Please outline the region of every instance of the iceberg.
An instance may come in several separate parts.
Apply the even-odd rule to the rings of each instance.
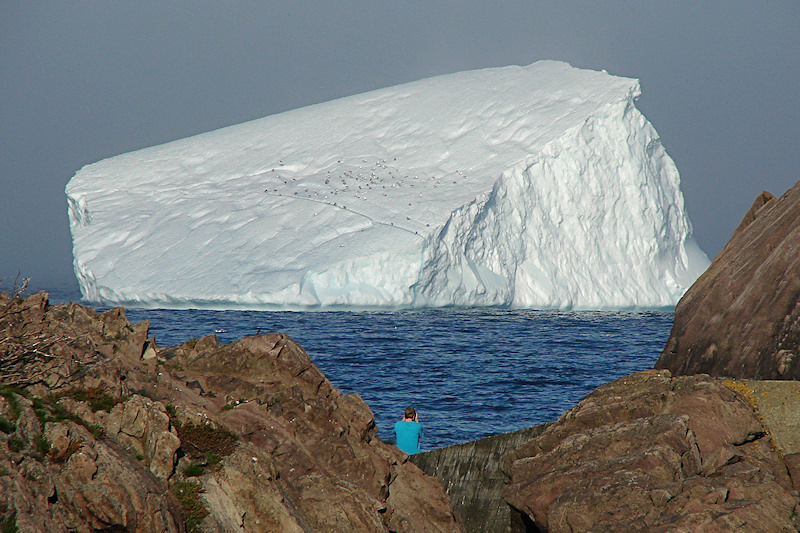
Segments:
[[[397,309],[448,306],[496,306],[520,308],[597,309],[672,307],[710,262],[694,241],[680,188],[679,173],[652,126],[634,105],[640,91],[638,80],[575,68],[564,62],[542,61],[525,67],[511,66],[448,74],[314,105],[105,159],[81,168],[66,186],[76,276],[85,300],[108,305],[262,309],[369,308]]]

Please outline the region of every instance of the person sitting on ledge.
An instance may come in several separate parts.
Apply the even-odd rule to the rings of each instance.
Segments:
[[[396,423],[392,432],[396,435],[396,445],[404,452],[410,454],[420,453],[420,441],[422,434],[422,427],[418,420],[418,415],[413,407],[406,407],[404,414],[404,418]]]

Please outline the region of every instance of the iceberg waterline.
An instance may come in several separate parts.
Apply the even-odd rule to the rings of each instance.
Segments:
[[[526,67],[505,67],[450,74],[315,105],[103,160],[82,168],[66,185],[75,269],[84,299],[92,302],[152,307],[202,307],[272,309],[344,307],[367,308],[403,308],[449,306],[493,306],[595,309],[672,306],[709,264],[691,237],[691,225],[683,206],[678,172],[653,127],[635,107],[639,82],[546,60]]]

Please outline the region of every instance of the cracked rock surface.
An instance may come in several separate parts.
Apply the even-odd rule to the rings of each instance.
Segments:
[[[796,531],[798,525],[795,518],[800,500],[782,458],[740,386],[704,375],[672,377],[668,371],[651,370],[627,376],[596,389],[541,433],[504,457],[504,467],[511,480],[502,493],[532,531]]]
[[[406,454],[378,439],[372,412],[358,395],[343,395],[328,380],[299,346],[282,333],[259,335],[221,346],[214,335],[164,349],[148,336],[148,322],[131,325],[120,308],[101,313],[74,303],[50,306],[45,292],[20,299],[0,293],[0,524],[4,531],[135,531],[140,532],[201,531],[344,531],[463,531],[440,483],[409,462]]]

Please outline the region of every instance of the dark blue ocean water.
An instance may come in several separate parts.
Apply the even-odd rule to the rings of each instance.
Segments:
[[[423,450],[552,421],[601,384],[653,366],[668,337],[673,318],[673,310],[632,312],[581,312],[484,309],[381,312],[284,312],[126,309],[130,322],[151,321],[150,332],[163,347],[215,333],[221,342],[230,342],[247,335],[277,331],[288,334],[301,345],[326,375],[344,393],[359,393],[375,414],[380,437],[391,440],[391,429],[407,405],[416,407],[424,428]],[[81,297],[74,291],[50,290],[51,301],[58,302]]]
[[[672,312],[561,312],[484,309],[383,312],[283,312],[128,309],[129,321],[151,320],[150,332],[161,346],[172,345],[213,333],[224,343],[259,332],[285,332],[301,345],[326,375],[344,393],[359,393],[375,414],[381,439],[391,439],[391,429],[407,405],[416,407],[424,428],[423,450],[452,444],[553,420],[598,386],[627,374],[652,367],[667,340],[673,317]]]

